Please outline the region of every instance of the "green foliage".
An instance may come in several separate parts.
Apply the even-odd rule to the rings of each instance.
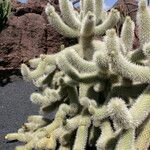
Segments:
[[[11,4],[10,0],[0,0],[0,30],[2,30],[2,29],[6,23],[7,20],[11,12]]]

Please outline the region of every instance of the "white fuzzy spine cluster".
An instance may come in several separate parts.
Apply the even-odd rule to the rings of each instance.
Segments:
[[[132,50],[134,38],[134,33],[135,25],[133,21],[132,21],[130,17],[126,17],[125,21],[122,28],[121,35],[121,39],[125,46],[127,52],[130,52]]]
[[[139,27],[139,35],[141,47],[142,49],[144,44],[149,42],[150,40],[149,33],[150,35],[150,27],[149,29],[150,23],[150,11],[148,6],[147,5],[147,1],[145,0],[140,0],[139,3],[139,10],[137,14],[137,20]]]

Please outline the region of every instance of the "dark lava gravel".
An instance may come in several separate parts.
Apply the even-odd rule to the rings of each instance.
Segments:
[[[24,81],[20,78],[19,78],[14,81],[14,82],[6,84],[5,86],[0,86],[0,150],[14,150],[16,145],[20,145],[23,144],[15,141],[11,142],[6,141],[4,138],[7,133],[9,133],[16,132],[21,126],[25,121],[26,123],[27,116],[32,115],[38,114],[39,107],[36,105],[32,104],[32,103],[30,100],[30,94],[36,91],[36,87],[31,84]]]

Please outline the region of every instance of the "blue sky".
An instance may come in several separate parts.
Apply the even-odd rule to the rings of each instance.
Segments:
[[[104,0],[104,6],[105,10],[108,10],[112,5],[113,7],[113,4],[118,0]]]
[[[18,0],[20,2],[25,3],[29,0]]]
[[[104,0],[105,4],[104,2],[104,7],[106,10],[110,8],[117,0]],[[29,0],[17,0],[23,3],[25,3]]]

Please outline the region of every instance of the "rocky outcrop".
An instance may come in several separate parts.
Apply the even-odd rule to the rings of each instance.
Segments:
[[[60,50],[61,43],[68,46],[70,43],[71,42],[69,41],[74,42],[74,40],[67,39],[63,37],[54,30],[53,29],[48,23],[44,12],[44,8],[47,3],[47,0],[29,0],[27,4],[22,4],[16,0],[12,0],[12,13],[9,18],[7,22],[6,27],[1,31],[0,36],[0,70],[15,69],[19,68],[21,63],[28,61],[31,58],[36,57],[43,53],[53,53],[59,50]],[[58,6],[57,8],[58,1],[54,0],[50,2],[53,3],[58,11],[59,11]]]

